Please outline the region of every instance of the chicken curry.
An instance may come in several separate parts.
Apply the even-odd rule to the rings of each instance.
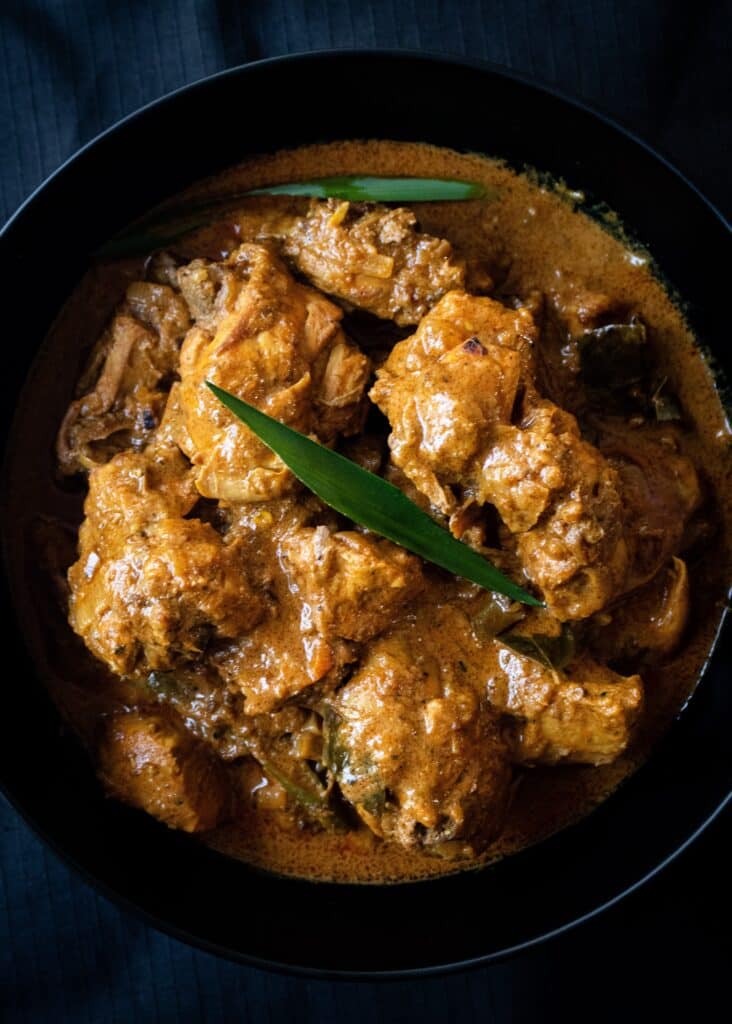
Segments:
[[[417,144],[352,142],[310,147],[259,158],[190,190],[187,198],[324,175],[359,173],[448,177],[483,183],[485,199],[395,205],[264,195],[242,199],[236,209],[144,256],[94,265],[58,318],[38,365],[34,387],[52,395],[55,469],[18,478],[19,565],[41,564],[28,578],[28,610],[52,693],[85,745],[109,794],[232,855],[274,871],[343,881],[386,881],[435,875],[494,860],[575,821],[604,799],[642,760],[693,690],[722,612],[728,575],[728,429],[713,379],[681,313],[654,273],[650,257],[607,218],[602,224],[581,209],[582,196],[493,160]],[[545,603],[532,609],[457,578],[338,515],[302,486],[280,459],[215,399],[206,379],[388,480],[459,538]]]

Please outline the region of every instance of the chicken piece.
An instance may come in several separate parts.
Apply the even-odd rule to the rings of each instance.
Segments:
[[[186,304],[173,286],[151,281],[135,281],[128,286],[125,295],[125,303],[131,315],[156,333],[159,337],[158,357],[163,358],[168,366],[175,367],[182,339],[190,324],[190,316]]]
[[[394,346],[386,363],[377,376],[387,398],[389,393],[389,385],[407,374],[419,374],[451,351],[460,348],[467,341],[476,341],[480,345],[472,347],[472,355],[481,355],[480,347],[490,350],[492,356],[501,366],[505,358],[509,367],[515,366],[515,357],[496,352],[496,346],[518,353],[522,379],[531,375],[538,333],[530,312],[526,307],[510,308],[488,297],[477,297],[455,290],[444,297],[420,323],[416,332]],[[509,389],[509,395],[496,398],[499,410],[510,413],[514,398]],[[513,368],[508,375],[508,384],[519,384]]]
[[[57,454],[61,470],[68,474],[90,469],[106,461],[121,448],[130,447],[140,449],[150,440],[161,419],[170,377],[177,369],[180,345],[190,323],[186,305],[174,290],[164,285],[135,281],[128,287],[125,300],[97,345],[79,384],[81,396],[71,403],[59,431],[57,442]]]
[[[336,693],[326,714],[325,755],[345,798],[352,803],[365,823],[378,835],[406,846],[431,845],[458,839],[471,841],[475,848],[485,844],[500,829],[511,777],[507,753],[494,714],[471,681],[469,663],[471,644],[469,624],[462,610],[448,605],[435,609],[422,606],[415,616],[372,643],[357,673]]]
[[[630,427],[616,421],[601,423],[599,447],[601,451],[618,474],[625,513],[626,531],[631,560],[626,589],[631,590],[651,580],[679,548],[689,519],[701,504],[702,494],[698,475],[691,460],[680,452],[674,428],[662,426]]]
[[[627,587],[629,557],[621,483],[617,473],[595,448],[581,439],[575,418],[548,402],[540,402],[530,410],[518,426],[500,429],[484,461],[479,488],[480,500],[494,504],[512,536],[508,546],[514,546],[528,577],[540,587],[553,614],[561,619],[582,619],[600,609]]]
[[[280,558],[290,581],[290,586],[302,600],[301,622],[309,627],[304,631],[362,642],[375,636],[387,627],[405,604],[420,592],[424,585],[419,560],[391,542],[351,531],[332,532],[325,526],[297,530],[284,538],[280,548]]]
[[[240,537],[228,543],[207,523],[187,518],[198,498],[190,469],[177,448],[161,440],[141,453],[123,452],[90,473],[85,519],[79,531],[79,558],[67,573],[70,587],[69,617],[72,626],[93,653],[117,673],[125,675],[167,668],[199,656],[210,637],[234,637],[250,628],[263,614],[263,603],[247,582],[245,545]]]
[[[68,571],[71,590],[69,614],[72,627],[83,638],[88,648],[114,671],[122,675],[172,668],[178,663],[198,659],[211,639],[234,638],[248,631],[262,617],[264,606],[247,581],[245,549],[236,543],[227,545],[210,525],[200,521],[168,518],[154,521],[143,530],[128,537],[108,558],[94,550],[86,551],[82,542],[79,561]]]
[[[333,199],[311,201],[305,205],[301,199],[281,196],[256,196],[246,201],[236,215],[238,235],[243,241],[276,244],[292,264],[319,289],[335,296],[349,308],[354,307],[404,326],[416,324],[443,295],[452,290],[465,288],[469,276],[472,290],[491,290],[493,282],[480,260],[467,263],[455,255],[449,241],[419,232],[414,212],[405,208],[393,208],[371,203],[355,203]]]
[[[281,547],[286,538],[312,535],[311,524],[318,523],[326,534],[337,529],[338,519],[312,495],[301,494],[296,498],[231,507],[226,536],[229,543],[239,540],[247,548],[247,569],[251,579],[255,580],[267,603],[268,613],[253,629],[229,643],[219,644],[210,653],[209,659],[232,692],[241,693],[248,715],[270,713],[299,695],[303,701],[311,701],[338,685],[357,652],[353,643],[330,632],[318,632],[312,620],[315,609],[304,601],[285,564]],[[331,592],[325,591],[325,599],[331,600]]]
[[[177,273],[177,282],[195,325],[212,336],[221,322],[234,313],[238,297],[247,280],[248,268],[231,259],[224,262],[218,263],[199,258],[178,268]]]
[[[275,611],[234,643],[224,645],[212,655],[212,663],[227,685],[240,691],[244,698],[246,713],[252,715],[267,714],[280,708],[289,700],[297,698],[307,703],[333,690],[339,685],[356,656],[353,644],[339,639],[329,639],[319,634],[300,631],[299,603],[278,602]]]
[[[450,242],[417,232],[415,215],[407,209],[329,200],[325,202],[312,201],[306,216],[293,220],[291,228],[283,237],[283,251],[315,286],[351,305],[402,325],[416,324],[448,291],[465,287],[465,264],[455,257]]]
[[[689,615],[689,585],[687,567],[681,559],[674,557],[650,582],[625,598],[620,604],[599,616],[593,626],[592,650],[595,655],[605,661],[627,662],[641,655],[652,656],[656,659],[672,654],[680,642]]]
[[[414,336],[396,345],[370,394],[389,419],[393,431],[389,440],[393,461],[437,509],[452,516],[457,526],[460,508],[473,502],[495,506],[509,533],[528,577],[541,588],[552,611],[561,618],[582,618],[602,607],[622,587],[628,565],[617,474],[593,447],[582,440],[574,417],[538,397],[533,386],[533,347],[537,333],[527,308],[509,309],[492,300],[455,292],[445,297],[423,321]]]
[[[543,589],[549,607],[559,618],[583,618],[605,607],[614,599],[651,580],[679,547],[687,522],[702,500],[698,477],[691,460],[675,451],[665,430],[604,426],[598,449],[581,440],[575,418],[544,401],[534,406],[521,424],[520,434],[511,427],[504,433],[525,442],[528,457],[525,461],[511,443],[496,446],[485,465],[500,459],[507,472],[500,481],[506,488],[487,486],[481,495],[494,503],[509,529],[517,531],[512,541],[528,576]],[[539,502],[524,522],[513,520],[508,511],[522,500],[526,482]],[[553,486],[555,491],[535,489],[538,479]],[[521,468],[532,464],[535,469],[519,481]],[[491,471],[483,478],[495,485]]]
[[[480,465],[497,426],[509,423],[523,373],[531,358],[530,351],[537,335],[530,315],[525,309],[511,310],[490,299],[453,291],[423,320],[415,334],[395,346],[384,366],[379,369],[370,396],[388,418],[393,429],[389,440],[393,461],[436,508],[449,516],[459,505],[451,486],[470,486],[470,477],[479,478]]]
[[[342,340],[334,342],[327,352],[327,358],[318,362],[315,367],[314,422],[315,433],[324,440],[330,440],[339,435],[347,436],[356,434],[363,424],[366,412],[365,395],[371,372],[371,362],[361,351],[342,336]]]
[[[135,710],[108,718],[96,752],[100,778],[109,792],[117,798],[152,815],[171,827],[190,832],[211,830],[229,813],[231,802],[230,785],[224,768],[203,743],[194,739],[176,720],[160,713],[143,710]]]
[[[173,517],[182,517],[190,513],[199,497],[194,484],[192,471],[177,446],[162,443],[150,445],[145,452],[121,451],[107,463],[92,470],[89,476],[89,488],[84,507],[86,518],[80,530],[80,544],[82,549],[100,549],[98,554],[106,554],[112,545],[143,529],[153,521]]]
[[[499,639],[494,645],[499,648],[498,660],[499,671],[490,673],[487,688],[488,698],[495,709],[513,717],[515,721],[510,730],[514,757],[518,762],[534,764],[555,764],[561,761],[597,765],[613,762],[626,748],[632,727],[640,714],[643,698],[642,682],[639,676],[622,677],[586,657],[580,657],[561,673],[549,669],[501,644]]]
[[[196,468],[196,486],[203,496],[228,501],[261,501],[284,495],[294,487],[294,478],[284,464],[216,399],[203,382],[211,380],[297,430],[330,444],[339,432],[354,433],[360,429],[365,411],[364,392],[370,372],[369,360],[347,341],[340,327],[341,311],[317,292],[294,281],[269,250],[259,245],[243,245],[223,264],[193,263],[179,272],[180,284],[198,322],[188,334],[181,355],[180,405],[183,422],[179,443]]]

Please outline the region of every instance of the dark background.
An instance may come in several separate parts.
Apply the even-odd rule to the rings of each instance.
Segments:
[[[386,47],[419,48],[488,59],[552,83],[612,115],[664,153],[727,214],[732,127],[729,111],[732,5],[718,2],[672,3],[661,0],[559,0],[371,0],[217,0],[0,0],[0,222],[80,144],[125,114],[179,85],[232,65],[277,54],[330,47]],[[505,1022],[571,1020],[711,1019],[728,1007],[730,815],[719,821],[661,876],[601,918],[519,958],[471,973],[423,981],[376,984],[309,982],[239,967],[194,951],[122,913],[76,878],[39,841],[0,797],[0,1019],[7,1021],[99,1022],[278,1021],[360,1022],[409,1021]],[[232,131],[246,131],[246,110],[232,111]],[[190,144],[205,145],[205,126],[196,126]],[[313,922],[313,942],[334,941],[334,936],[321,936]],[[42,262],[52,268],[54,239]]]

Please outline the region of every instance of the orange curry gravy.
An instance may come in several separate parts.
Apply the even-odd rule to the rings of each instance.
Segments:
[[[608,767],[564,766],[524,770],[515,788],[504,832],[476,861],[453,861],[383,843],[364,827],[345,833],[301,830],[285,815],[253,799],[236,825],[220,827],[202,838],[214,848],[258,866],[284,874],[352,882],[385,882],[439,875],[494,860],[535,842],[586,815],[648,756],[654,743],[691,694],[723,613],[730,562],[730,431],[710,372],[681,313],[651,269],[649,255],[577,210],[576,195],[514,172],[498,161],[423,145],[386,142],[345,142],[304,148],[258,158],[189,190],[188,195],[334,175],[358,174],[460,178],[484,183],[493,193],[492,199],[455,203],[412,204],[424,232],[449,239],[462,255],[507,267],[509,279],[502,290],[524,296],[532,292],[561,292],[564,282],[572,282],[630,303],[649,328],[659,372],[680,402],[689,428],[682,444],[701,471],[714,510],[715,537],[689,559],[692,613],[680,650],[663,664],[642,672],[647,697],[643,716],[625,753]],[[91,269],[57,319],[32,372],[19,416],[11,473],[12,567],[16,594],[28,637],[55,701],[82,740],[90,736],[97,718],[105,712],[104,674],[63,619],[55,583],[74,556],[75,530],[80,520],[84,488],[80,480],[59,484],[52,452],[56,432],[86,356],[127,285],[141,273],[141,260],[125,260]],[[230,226],[226,238],[207,228],[183,240],[176,248],[184,257],[212,256],[235,243]],[[264,783],[257,765],[252,763],[247,782],[254,791]],[[54,523],[69,523],[65,549]],[[43,396],[44,417],[38,417],[39,396]]]

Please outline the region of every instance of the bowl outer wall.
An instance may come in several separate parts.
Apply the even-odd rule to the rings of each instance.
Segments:
[[[164,930],[212,951],[260,966],[335,976],[392,976],[485,963],[553,935],[615,901],[670,860],[730,800],[728,630],[724,630],[695,698],[646,765],[586,820],[486,870],[406,885],[373,887],[333,885],[278,878],[224,857],[140,814],[104,798],[82,751],[64,729],[40,682],[16,624],[7,582],[3,581],[7,663],[14,666],[0,725],[0,782],[9,798],[37,832],[102,891]],[[698,335],[723,366],[729,360],[722,297],[729,257],[729,229],[714,208],[668,164],[622,129],[580,105],[518,76],[474,61],[455,62],[422,54],[341,52],[271,59],[224,72],[165,97],[119,123],[89,144],[36,191],[4,229],[1,240],[11,330],[3,374],[3,438],[8,438],[13,410],[37,347],[99,244],[145,209],[193,182],[258,152],[338,138],[387,138],[422,141],[476,151],[539,167],[604,200],[651,250],[667,278],[683,295]]]

